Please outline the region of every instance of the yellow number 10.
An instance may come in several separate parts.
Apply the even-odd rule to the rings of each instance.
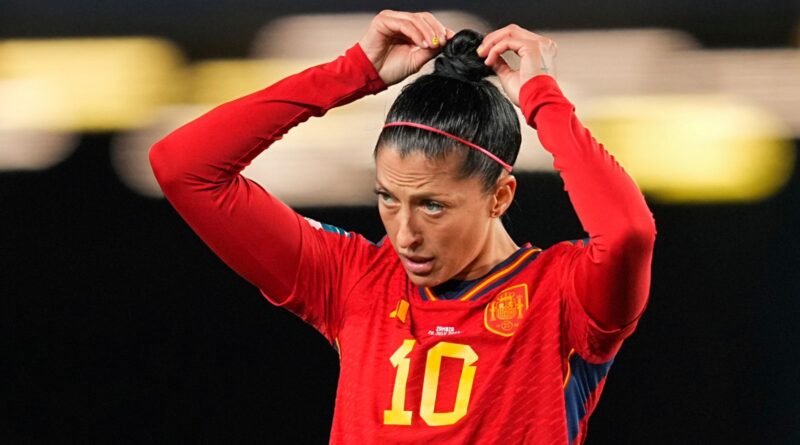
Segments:
[[[476,369],[473,364],[478,360],[478,356],[471,347],[467,345],[445,342],[440,342],[428,351],[424,376],[420,410],[420,417],[430,426],[450,425],[455,423],[465,415],[467,411]],[[392,397],[391,410],[384,410],[384,424],[395,425],[411,425],[412,411],[405,411],[405,399],[410,363],[408,356],[415,344],[415,339],[406,339],[390,358],[390,362],[397,370]],[[463,365],[457,391],[454,409],[449,412],[440,413],[434,412],[435,403],[438,387],[442,357],[458,358],[463,360]]]

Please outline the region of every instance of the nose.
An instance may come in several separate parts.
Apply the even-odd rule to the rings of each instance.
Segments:
[[[406,212],[400,212],[398,231],[396,236],[396,240],[398,247],[404,250],[411,251],[415,250],[422,242],[422,237],[413,218],[412,212],[404,211]]]

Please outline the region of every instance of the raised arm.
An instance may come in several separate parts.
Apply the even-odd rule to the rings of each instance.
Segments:
[[[153,146],[150,153],[151,164],[157,179],[168,200],[209,247],[238,273],[261,289],[276,302],[292,293],[299,266],[303,231],[307,226],[299,216],[257,184],[241,175],[241,171],[259,154],[293,127],[313,116],[321,116],[328,110],[382,90],[415,72],[439,51],[439,47],[430,43],[435,35],[444,43],[446,29],[430,15],[385,11],[374,18],[360,42],[334,61],[307,69],[265,89],[220,106],[192,122],[178,129]]]
[[[554,156],[554,166],[560,173],[571,201],[584,228],[590,235],[590,243],[571,258],[567,285],[572,287],[584,310],[601,329],[610,331],[624,327],[635,321],[644,308],[649,291],[651,262],[656,231],[653,218],[639,189],[622,168],[582,125],[574,114],[574,107],[563,95],[552,76],[556,51],[556,45],[548,39],[512,25],[487,35],[480,53],[488,54],[487,63],[495,68],[510,97],[519,104],[529,124],[536,129],[543,146]],[[511,70],[499,55],[506,50],[512,50],[521,56],[520,70]]]
[[[571,283],[585,310],[602,329],[611,330],[623,327],[634,321],[644,308],[649,291],[651,263],[656,230],[653,218],[639,189],[618,163],[591,135],[581,124],[574,113],[574,108],[562,94],[554,79],[549,76],[537,76],[523,86],[520,97],[525,115],[530,125],[537,129],[541,144],[554,155],[554,166],[560,173],[572,203],[585,231],[590,235],[590,242],[573,261]]]
[[[263,90],[222,105],[175,131],[154,145],[150,152],[151,165],[165,196],[192,228],[215,253],[242,276],[275,298],[287,295],[291,291],[300,252],[300,219],[293,211],[254,182],[239,174],[255,157],[293,127],[313,116],[321,116],[329,109],[381,90],[386,87],[359,46],[355,45],[342,56],[331,62],[311,68],[283,80]]]

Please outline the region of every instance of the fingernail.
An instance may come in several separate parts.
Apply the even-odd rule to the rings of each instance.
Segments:
[[[427,41],[423,41],[421,45],[422,47],[427,49],[428,47],[429,49],[429,43],[428,45]]]
[[[481,46],[478,46],[477,50],[476,50],[479,55],[482,51],[483,47],[483,45],[479,45]]]

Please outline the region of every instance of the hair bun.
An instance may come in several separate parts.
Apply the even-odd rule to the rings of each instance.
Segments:
[[[455,34],[445,45],[442,52],[435,61],[434,74],[475,82],[494,74],[493,70],[484,63],[485,58],[481,58],[477,53],[477,48],[481,43],[484,36],[474,30],[464,29]]]

